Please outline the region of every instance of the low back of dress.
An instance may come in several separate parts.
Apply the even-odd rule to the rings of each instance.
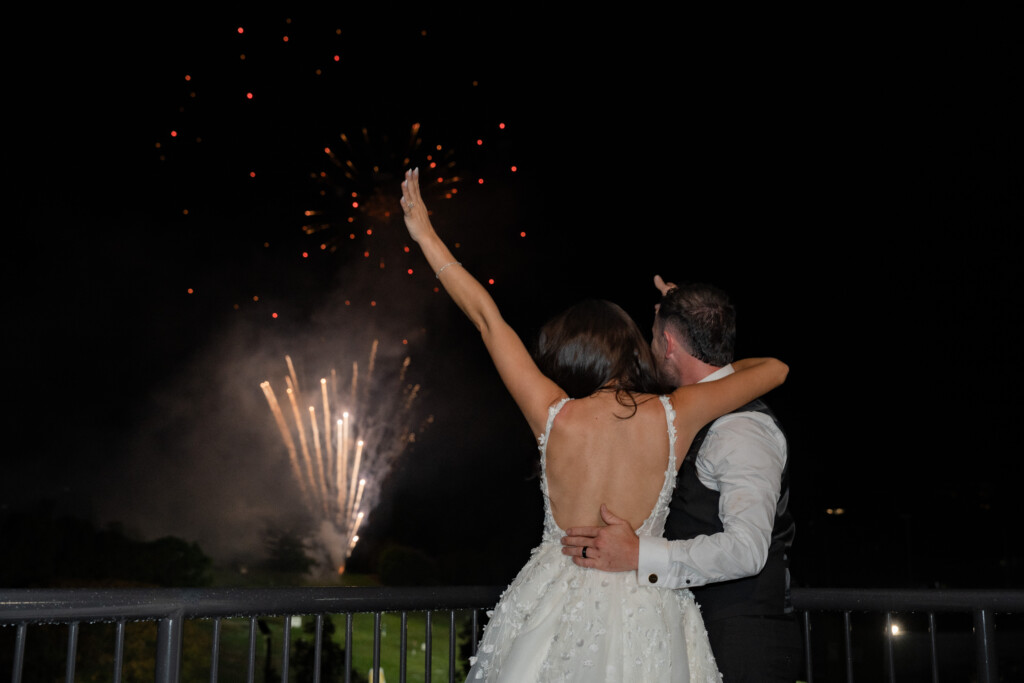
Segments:
[[[667,431],[669,444],[669,453],[661,489],[656,502],[647,517],[637,530],[637,534],[659,536],[663,534],[665,523],[668,513],[668,505],[674,489],[677,474],[675,449],[676,441],[676,433],[674,425],[675,413],[668,397],[660,395],[659,399],[665,413],[665,427]],[[541,487],[544,499],[545,512],[544,519],[544,542],[559,542],[564,533],[555,520],[552,510],[548,479],[547,456],[547,448],[554,420],[566,404],[573,399],[567,398],[550,407],[545,432],[538,440],[540,453],[541,473]],[[606,501],[594,501],[595,510]],[[630,453],[623,453],[621,457],[630,457]]]

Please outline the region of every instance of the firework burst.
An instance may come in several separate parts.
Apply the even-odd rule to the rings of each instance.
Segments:
[[[424,159],[426,167],[421,169],[424,179],[424,188],[434,204],[441,199],[450,199],[457,195],[462,178],[458,174],[455,149],[441,144],[428,144],[423,140],[420,124],[416,123],[405,134],[393,136],[363,128],[352,134],[340,133],[335,144],[323,147],[323,168],[310,174],[314,189],[311,208],[305,209],[303,231],[317,240],[320,249],[335,252],[344,245],[387,225],[399,205],[401,179],[406,169]]]
[[[291,356],[285,356],[288,372],[284,379],[286,400],[282,405],[268,380],[260,384],[289,457],[291,468],[307,511],[318,527],[318,538],[327,559],[342,573],[346,562],[359,540],[359,531],[379,499],[382,484],[394,461],[429,423],[430,417],[414,431],[412,409],[420,388],[418,384],[408,384],[405,378],[411,359],[404,359],[393,381],[374,382],[378,342],[374,340],[362,378],[358,362],[352,362],[351,380],[343,383],[335,369],[320,380],[313,391],[302,390]]]

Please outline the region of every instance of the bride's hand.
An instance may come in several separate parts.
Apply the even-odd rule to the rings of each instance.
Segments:
[[[433,230],[428,213],[421,197],[419,185],[419,169],[406,170],[405,179],[402,183],[402,195],[401,202],[406,226],[412,239],[418,242]]]
[[[654,283],[657,289],[658,289],[662,296],[664,296],[672,289],[676,288],[677,284],[669,282],[667,284],[660,275],[654,275]]]

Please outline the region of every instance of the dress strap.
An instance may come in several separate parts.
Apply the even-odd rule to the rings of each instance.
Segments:
[[[662,394],[659,398],[665,410],[667,423],[667,427],[669,438],[669,468],[672,472],[676,472],[676,441],[677,437],[676,433],[675,422],[676,413],[669,397]]]
[[[557,403],[549,407],[547,420],[544,433],[538,437],[538,442],[543,456],[546,450],[546,443],[555,418],[565,404],[572,399],[569,397],[564,397]]]

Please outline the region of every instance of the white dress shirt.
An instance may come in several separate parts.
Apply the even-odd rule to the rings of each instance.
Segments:
[[[670,541],[662,537],[640,537],[637,583],[671,588],[685,588],[754,575],[762,569],[767,559],[783,471],[787,457],[787,443],[784,435],[769,416],[756,411],[725,415],[713,423],[696,457],[695,465],[700,483],[720,493],[719,512],[725,531],[686,540]],[[730,364],[700,381],[712,381],[735,372]]]

